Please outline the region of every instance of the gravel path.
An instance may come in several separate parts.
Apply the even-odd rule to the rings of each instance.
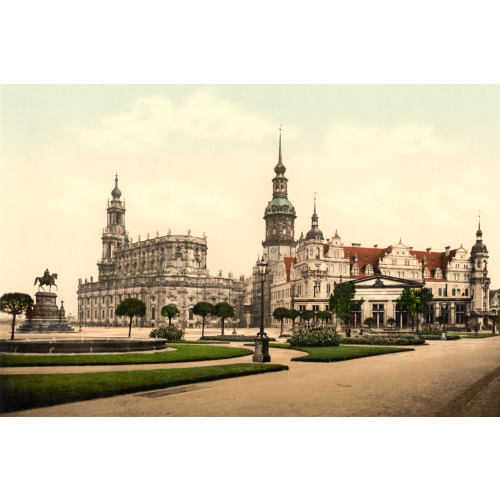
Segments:
[[[12,413],[8,416],[248,416],[500,416],[500,337],[481,339],[465,339],[447,342],[431,341],[428,346],[417,346],[414,351],[372,357],[335,363],[310,363],[290,362],[297,352],[279,349],[271,349],[272,362],[290,365],[288,371],[196,384],[195,390],[140,393]],[[108,369],[153,369],[233,363],[250,361],[246,356],[236,359],[198,363],[180,363],[164,365],[145,365],[104,367]],[[104,371],[102,367],[86,367],[85,371]]]

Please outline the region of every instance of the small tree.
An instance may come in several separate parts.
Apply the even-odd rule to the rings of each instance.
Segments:
[[[489,318],[492,322],[493,323],[492,328],[492,333],[494,334],[496,333],[495,329],[496,330],[497,325],[500,325],[500,315],[490,315]]]
[[[414,291],[409,287],[404,287],[400,296],[397,300],[397,302],[400,306],[400,310],[407,313],[410,319],[412,332],[414,327],[414,317],[417,312],[417,305],[415,296]]]
[[[305,311],[301,311],[300,315],[303,320],[308,322],[306,323],[309,325],[310,320],[314,318],[315,316],[315,312],[311,310],[303,310]]]
[[[115,313],[116,316],[127,316],[130,318],[129,331],[129,337],[131,337],[131,330],[133,317],[143,317],[146,313],[146,305],[141,300],[134,298],[129,298],[122,301],[117,307]]]
[[[344,324],[347,327],[349,323],[351,312],[360,310],[361,304],[365,301],[362,299],[358,300],[354,300],[355,292],[355,285],[351,282],[347,282],[335,286],[334,290],[330,297],[329,302],[330,308],[337,318],[339,318]]]
[[[295,322],[296,318],[300,316],[300,312],[294,309],[290,309],[289,312],[289,317],[292,321],[292,331],[295,330]]]
[[[225,318],[231,317],[235,316],[235,308],[226,302],[220,302],[214,306],[213,310],[213,314],[221,319],[222,336],[224,336],[224,322]]]
[[[14,340],[14,334],[16,318],[17,315],[25,313],[28,310],[29,306],[33,304],[33,300],[30,295],[17,292],[12,293],[7,293],[3,294],[0,298],[0,311],[13,315],[12,322],[12,331],[10,340]]]
[[[423,312],[428,302],[433,299],[433,295],[431,290],[427,288],[420,288],[422,289],[413,290],[415,297],[416,303],[417,325],[417,334],[419,330],[419,314]]]
[[[372,327],[373,321],[374,321],[372,317],[367,317],[363,322],[367,327],[368,325],[368,329],[371,330],[371,325]]]
[[[395,319],[391,317],[387,319],[387,325],[388,323],[391,329],[392,329],[395,323]]]
[[[197,315],[202,317],[202,338],[204,337],[204,333],[205,321],[206,317],[213,314],[213,305],[207,302],[199,302],[194,305],[193,310],[193,314]]]
[[[171,322],[172,318],[174,318],[180,315],[180,311],[179,310],[175,304],[168,304],[170,305],[163,306],[161,310],[161,315],[165,317],[168,317],[169,321],[169,326],[171,326]]]
[[[281,322],[281,326],[280,335],[281,337],[283,333],[283,325],[284,319],[289,317],[289,311],[288,309],[283,307],[279,307],[274,310],[273,315],[274,319]]]
[[[328,321],[331,317],[331,312],[327,310],[323,310],[325,311],[319,311],[316,315],[317,319],[319,319],[321,320],[321,324],[323,324],[326,319],[327,324],[328,322]]]

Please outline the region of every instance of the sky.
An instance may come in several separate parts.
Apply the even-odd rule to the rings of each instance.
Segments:
[[[289,199],[296,208],[295,237],[310,229],[315,191],[320,228],[327,239],[337,231],[345,243],[384,247],[400,241],[416,249],[444,250],[445,246],[472,248],[479,217],[490,256],[489,274],[492,288],[500,288],[500,235],[496,229],[500,215],[498,199],[500,152],[500,87],[496,85],[1,85],[0,160],[1,293],[19,291],[35,295],[34,279],[46,270],[58,273],[58,299],[64,300],[66,312],[76,314],[76,292],[79,278],[97,278],[97,261],[101,256],[101,233],[106,224],[106,208],[117,172],[122,198],[126,200],[126,227],[133,240],[167,234],[207,234],[209,272],[248,276],[261,251],[265,225],[263,212],[272,195],[272,180],[278,157],[279,128],[281,124],[283,161],[287,169]]]

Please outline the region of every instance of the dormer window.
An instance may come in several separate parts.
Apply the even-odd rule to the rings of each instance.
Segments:
[[[358,275],[359,273],[359,266],[356,264],[355,263],[352,267],[352,274],[354,275]]]
[[[425,268],[424,271],[424,278],[428,278],[429,276],[429,272],[428,268]]]
[[[368,264],[366,267],[366,275],[373,275],[373,268],[371,264]]]
[[[437,279],[441,279],[442,277],[442,273],[440,268],[437,268],[435,271],[435,278]]]

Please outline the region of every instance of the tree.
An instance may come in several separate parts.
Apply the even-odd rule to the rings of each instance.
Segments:
[[[311,318],[312,320],[315,316],[315,312],[311,310],[303,310],[305,311],[301,311],[300,315],[303,320],[308,322],[308,326]]]
[[[487,317],[492,321],[493,324],[492,328],[492,332],[493,334],[497,333],[495,331],[497,325],[500,325],[500,315],[491,315]]]
[[[391,317],[387,319],[387,323],[391,328],[392,330],[394,323],[395,325],[395,319]]]
[[[413,332],[415,314],[417,317],[417,334],[418,332],[418,314],[424,311],[425,306],[433,297],[432,291],[426,288],[418,289],[412,289],[409,287],[405,287],[397,301],[400,306],[400,310],[407,313],[410,318],[412,326],[412,330]]]
[[[214,306],[213,310],[213,314],[221,319],[222,336],[224,336],[224,322],[225,318],[231,317],[235,316],[235,308],[226,302],[220,302]]]
[[[296,318],[300,316],[300,312],[294,309],[290,309],[289,312],[289,318],[292,319],[292,332],[295,328],[295,322]]]
[[[431,290],[427,288],[420,288],[422,289],[413,290],[415,297],[416,303],[417,325],[417,334],[419,330],[419,314],[423,312],[428,302],[433,299],[433,295]]]
[[[12,293],[7,293],[3,294],[0,298],[0,311],[13,315],[12,324],[12,331],[10,340],[14,340],[14,334],[16,318],[17,315],[25,313],[28,310],[29,306],[33,304],[33,300],[30,295],[17,292]]]
[[[323,324],[326,319],[327,324],[329,319],[331,318],[331,312],[327,310],[323,310],[325,311],[319,311],[316,315],[317,319],[321,319],[321,324]]]
[[[146,305],[141,300],[134,298],[129,298],[122,301],[117,307],[115,313],[116,316],[127,316],[130,318],[129,331],[129,337],[131,337],[131,330],[133,317],[143,317],[146,313]]]
[[[281,337],[283,333],[283,323],[284,319],[289,317],[289,310],[283,307],[279,307],[274,310],[273,315],[274,319],[281,322],[281,326],[280,335]]]
[[[372,317],[367,317],[362,323],[369,327],[367,328],[370,330],[374,320],[373,319]]]
[[[358,300],[354,300],[355,292],[355,285],[351,282],[347,282],[335,286],[334,290],[330,297],[329,303],[331,311],[343,322],[346,327],[348,326],[350,318],[352,312],[360,310],[361,304],[365,301],[362,299]]]
[[[175,304],[170,304],[163,307],[162,307],[161,311],[161,315],[165,317],[168,317],[169,321],[169,326],[171,326],[171,322],[172,318],[174,318],[180,315],[180,312]]]
[[[213,305],[207,302],[199,302],[194,305],[193,310],[193,314],[200,316],[203,318],[202,327],[202,339],[204,336],[205,318],[208,316],[213,314]]]
[[[401,312],[406,312],[411,322],[411,326],[412,332],[414,327],[414,317],[417,311],[416,299],[415,298],[414,290],[407,286],[402,291],[400,297],[398,297],[397,302],[399,304]]]

